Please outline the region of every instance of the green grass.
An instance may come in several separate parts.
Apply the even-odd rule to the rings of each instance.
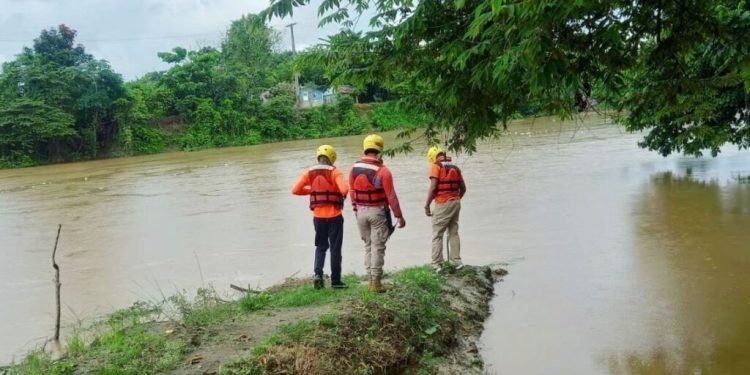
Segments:
[[[133,313],[139,309],[130,308],[114,314],[106,323],[108,328],[89,344],[85,345],[83,339],[76,333],[68,341],[68,354],[66,358],[53,362],[48,354],[41,351],[32,352],[18,365],[11,365],[8,375],[71,374],[81,365],[85,363],[85,373],[104,374],[156,374],[175,367],[188,349],[185,343],[171,340],[162,335],[150,332],[141,321],[144,317]]]
[[[139,324],[131,326],[112,326],[112,331],[95,339],[84,354],[84,358],[91,359],[93,363],[102,363],[93,366],[96,373],[119,374],[154,374],[175,367],[187,351],[187,345],[183,342],[170,340],[162,335],[149,333],[143,325]]]
[[[48,355],[40,351],[36,351],[31,353],[19,364],[12,363],[6,372],[9,375],[55,375],[72,374],[75,367],[75,362],[67,359],[53,363]]]
[[[445,276],[436,274],[428,267],[417,267],[402,270],[392,275],[392,289],[386,294],[363,293],[355,288],[338,297],[352,297],[342,312],[327,314],[311,321],[302,321],[286,325],[257,345],[248,356],[222,368],[223,375],[268,373],[277,374],[299,371],[312,375],[334,373],[366,374],[403,371],[407,363],[417,363],[429,373],[453,339],[453,333],[458,323],[458,318],[441,297]],[[334,297],[322,293],[313,298],[299,290],[291,289],[279,294],[261,298],[267,306],[294,306],[299,303],[323,303]]]
[[[432,352],[426,351],[422,355],[419,361],[419,369],[416,375],[426,375],[435,374],[437,371],[437,366],[445,361],[445,359],[439,356],[435,356]]]
[[[354,298],[366,292],[366,287],[361,286],[357,275],[346,275],[344,280],[351,288],[342,290],[328,288],[316,290],[310,285],[302,285],[254,294],[247,294],[237,301],[223,301],[212,288],[199,289],[192,300],[183,292],[168,298],[168,303],[160,305],[139,302],[128,308],[114,312],[104,323],[104,331],[89,344],[76,332],[69,338],[67,347],[68,355],[64,360],[52,361],[49,355],[40,350],[32,352],[20,364],[12,364],[6,371],[8,375],[32,374],[72,374],[76,368],[84,365],[86,373],[105,374],[153,374],[176,368],[188,350],[187,344],[177,339],[170,339],[158,332],[150,332],[146,324],[169,308],[175,311],[183,326],[188,328],[205,327],[241,317],[255,311],[273,308],[286,308],[335,303]],[[335,324],[337,314],[324,314],[319,321],[303,321],[282,326],[278,334],[265,339],[259,347],[274,345],[301,337],[319,324],[330,327]]]
[[[283,337],[290,341],[297,341],[302,339],[316,329],[318,324],[319,324],[319,320],[302,320],[295,322],[289,323],[282,326],[278,329],[279,334]]]
[[[385,294],[370,293],[357,275],[348,275],[343,278],[350,288],[342,290],[327,288],[316,290],[309,284],[277,288],[256,294],[248,294],[236,301],[224,301],[211,289],[201,289],[192,301],[183,293],[169,298],[168,303],[159,305],[140,303],[111,315],[96,338],[89,343],[76,333],[68,341],[68,357],[53,362],[49,355],[39,351],[31,353],[20,364],[14,364],[5,372],[10,375],[25,374],[71,374],[75,372],[98,374],[157,374],[173,369],[183,362],[190,348],[184,337],[169,337],[149,323],[170,309],[175,310],[186,330],[214,325],[263,310],[334,304],[340,307],[336,311],[320,315],[315,319],[292,322],[279,327],[275,333],[263,339],[244,358],[221,367],[221,374],[289,373],[302,366],[305,374],[350,373],[364,374],[403,371],[406,364],[417,364],[429,373],[451,342],[458,320],[442,297],[446,277],[425,266],[405,269],[391,275],[392,288]],[[463,275],[470,279],[478,275],[472,267],[450,272]]]
[[[310,285],[304,285],[287,288],[279,289],[272,292],[263,292],[256,294],[247,294],[240,300],[239,305],[242,310],[248,312],[262,310],[268,308],[285,308],[327,304],[337,302],[355,297],[366,291],[367,287],[360,285],[360,279],[355,275],[347,275],[342,278],[349,288],[340,290],[329,288],[317,290]]]
[[[195,299],[191,300],[187,298],[185,293],[179,293],[167,299],[179,313],[182,323],[188,327],[202,327],[219,323],[239,317],[241,313],[238,303],[224,301],[218,297],[216,291],[210,288],[202,288],[197,291]]]

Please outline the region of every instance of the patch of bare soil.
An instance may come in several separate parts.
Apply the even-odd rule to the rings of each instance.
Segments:
[[[191,330],[187,330],[183,328],[170,328],[174,335],[186,336],[192,346],[192,351],[188,354],[186,362],[179,368],[168,373],[178,375],[198,374],[205,375],[216,374],[221,366],[247,354],[249,350],[263,339],[272,334],[281,326],[296,321],[307,319],[313,319],[332,310],[335,306],[324,306],[307,306],[299,308],[289,308],[265,311],[261,313],[251,315],[245,318],[212,326]]]

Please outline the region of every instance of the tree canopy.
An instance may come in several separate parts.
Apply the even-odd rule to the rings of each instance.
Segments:
[[[48,105],[41,101],[25,98],[21,98],[0,106],[0,156],[10,159],[21,165],[32,165],[34,157],[50,158],[59,157],[64,142],[76,135],[73,116],[57,108]]]
[[[279,32],[268,26],[262,16],[248,14],[231,23],[220,48],[208,46],[192,50],[178,46],[156,55],[171,66],[167,70],[149,73],[137,80],[125,83],[106,61],[96,59],[75,42],[76,31],[65,25],[42,31],[30,49],[25,47],[15,60],[5,63],[0,74],[0,167],[25,166],[41,163],[85,159],[98,157],[160,152],[166,149],[194,149],[249,144],[290,139],[359,134],[370,128],[383,130],[405,125],[413,127],[425,119],[417,114],[400,111],[390,104],[376,105],[363,109],[355,107],[353,98],[343,96],[335,103],[307,109],[300,108],[293,83],[296,72],[306,88],[324,91],[330,89],[331,79],[325,61],[315,58],[317,51],[303,52],[296,56],[290,52],[279,51]]]
[[[47,160],[77,159],[94,157],[113,140],[117,132],[116,114],[117,102],[124,97],[125,91],[121,76],[113,71],[106,61],[95,59],[84,51],[84,46],[74,44],[76,32],[64,24],[59,27],[43,31],[30,48],[25,48],[15,60],[5,63],[0,78],[0,126],[4,127],[4,136],[9,137],[14,134],[20,137],[17,141],[27,144],[19,130],[26,128],[30,130],[29,139],[33,139],[34,153],[29,155]],[[27,148],[12,150],[8,147],[16,141],[8,141],[0,156],[11,161],[22,156],[21,151],[32,151]]]
[[[611,106],[621,114],[617,119],[631,131],[648,131],[640,145],[666,156],[674,151],[697,156],[707,151],[716,156],[723,144],[732,143],[744,149],[750,146],[750,26],[750,3],[745,0],[691,0],[625,1],[543,0],[520,1],[487,0],[323,0],[319,7],[321,23],[340,23],[345,29],[339,39],[353,34],[345,30],[368,9],[376,14],[369,20],[372,30],[333,48],[328,61],[336,67],[337,79],[347,81],[377,81],[399,94],[405,104],[434,115],[425,133],[434,143],[445,130],[451,135],[444,141],[454,150],[475,151],[476,140],[496,134],[520,110],[529,103],[540,103],[545,112],[570,117],[581,109],[583,99],[592,97]],[[310,0],[273,0],[263,15],[267,17],[292,15],[296,6],[310,4]]]

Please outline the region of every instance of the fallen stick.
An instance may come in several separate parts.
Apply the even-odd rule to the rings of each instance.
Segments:
[[[259,293],[261,292],[252,289],[246,288],[241,287],[234,284],[230,284],[230,288],[244,293]]]
[[[56,288],[56,318],[54,340],[59,342],[60,332],[61,306],[60,297],[61,284],[60,281],[60,269],[55,259],[61,230],[61,224],[59,224],[55,243],[52,256],[52,261],[53,267],[55,271],[55,278],[54,280]]]

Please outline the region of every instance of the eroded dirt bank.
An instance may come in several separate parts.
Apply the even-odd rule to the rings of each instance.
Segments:
[[[77,336],[69,342],[67,354],[56,360],[42,350],[32,353],[22,362],[0,370],[0,374],[76,374],[99,373],[136,374],[357,374],[484,374],[483,362],[478,353],[477,344],[485,320],[490,314],[489,304],[494,292],[494,285],[506,272],[500,268],[468,266],[461,270],[449,269],[442,274],[436,274],[428,267],[407,268],[387,276],[388,292],[381,294],[370,293],[361,277],[350,275],[345,280],[352,287],[343,291],[329,289],[315,290],[307,280],[287,280],[284,284],[261,292],[247,293],[237,300],[221,299],[213,290],[202,290],[193,300],[183,296],[172,297],[158,305],[140,304],[114,314],[90,334]]]

